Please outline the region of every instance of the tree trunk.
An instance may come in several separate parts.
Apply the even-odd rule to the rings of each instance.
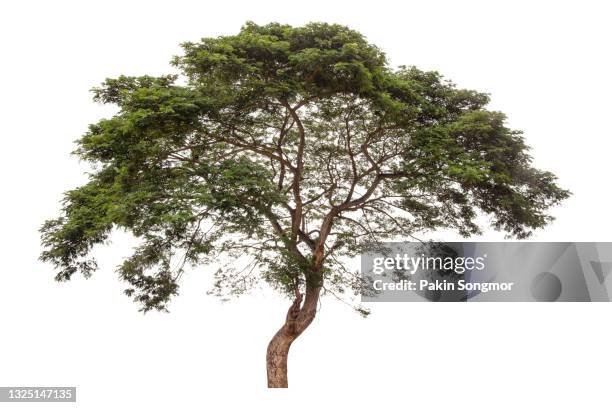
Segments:
[[[266,358],[267,368],[268,388],[288,388],[288,376],[287,365],[289,348],[294,339],[285,329],[284,325],[275,335],[270,342],[268,346]]]
[[[268,386],[270,388],[288,388],[288,372],[287,368],[288,354],[291,345],[296,338],[308,327],[315,317],[319,298],[320,288],[307,288],[303,306],[301,306],[302,300],[302,294],[298,292],[295,300],[288,311],[285,323],[274,336],[268,345],[266,357]]]

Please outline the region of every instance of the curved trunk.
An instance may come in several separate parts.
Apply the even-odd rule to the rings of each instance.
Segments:
[[[284,328],[284,325],[275,335],[270,342],[267,349],[266,361],[267,365],[267,370],[268,388],[288,388],[288,379],[287,364],[289,348],[294,339]]]
[[[266,355],[268,388],[288,388],[288,373],[287,369],[288,353],[291,345],[296,338],[308,327],[315,317],[320,291],[320,287],[307,289],[303,306],[301,305],[302,301],[302,294],[298,293],[295,300],[289,310],[284,324],[273,337],[268,346]]]

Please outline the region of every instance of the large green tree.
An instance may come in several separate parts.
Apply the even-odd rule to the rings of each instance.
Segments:
[[[261,278],[293,299],[283,325],[271,340],[266,354],[269,387],[287,387],[287,358],[290,345],[313,321],[321,293],[358,289],[362,282],[339,262],[383,241],[440,228],[451,228],[466,236],[480,232],[476,217],[487,213],[494,227],[522,239],[551,220],[546,210],[569,195],[556,185],[554,174],[533,168],[521,133],[505,127],[503,113],[486,110],[488,95],[459,88],[436,73],[409,67],[390,68],[383,53],[357,32],[343,26],[315,23],[302,26],[246,24],[237,35],[208,38],[183,44],[184,53],[172,60],[183,76],[109,78],[94,91],[94,100],[119,106],[118,114],[93,124],[78,141],[77,156],[95,165],[88,183],[65,194],[61,217],[46,222],[41,229],[44,248],[41,258],[57,267],[57,280],[65,281],[78,272],[88,277],[97,267],[89,255],[94,245],[106,242],[115,226],[131,231],[141,243],[118,268],[118,275],[131,286],[125,292],[142,305],[142,310],[163,309],[177,290],[185,267],[217,261],[218,257],[250,257],[248,268],[224,268],[215,273],[217,292],[239,294]]]

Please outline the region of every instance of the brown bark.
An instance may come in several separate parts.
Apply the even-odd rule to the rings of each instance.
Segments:
[[[274,336],[268,345],[266,357],[268,386],[270,388],[288,388],[288,374],[287,367],[288,353],[291,345],[296,338],[308,327],[315,317],[321,287],[307,288],[303,306],[302,301],[303,296],[300,292],[296,293],[296,299],[288,311],[284,325],[278,331]]]

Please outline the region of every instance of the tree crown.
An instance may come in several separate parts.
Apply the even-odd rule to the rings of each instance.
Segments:
[[[88,183],[65,194],[61,217],[46,222],[41,229],[44,247],[41,259],[58,267],[57,280],[67,280],[78,271],[89,277],[97,264],[88,256],[93,246],[106,241],[114,226],[130,230],[142,243],[118,268],[119,276],[131,285],[125,292],[143,305],[143,310],[164,309],[177,288],[185,266],[214,261],[221,252],[232,258],[250,254],[252,261],[245,269],[222,268],[216,273],[217,291],[239,294],[261,277],[282,291],[293,292],[304,286],[336,291],[360,287],[360,280],[338,262],[340,256],[351,256],[386,240],[439,228],[452,228],[467,236],[481,232],[475,220],[480,211],[491,216],[493,226],[521,239],[553,220],[546,211],[570,194],[556,185],[554,174],[533,168],[522,134],[506,127],[504,114],[486,110],[488,95],[458,88],[435,72],[425,72],[413,67],[390,68],[383,53],[357,32],[343,26],[317,23],[299,27],[278,24],[258,25],[248,22],[237,35],[203,39],[199,42],[183,44],[184,54],[172,60],[184,76],[110,78],[93,90],[94,100],[119,106],[118,114],[95,123],[78,141],[77,156],[97,166]]]

